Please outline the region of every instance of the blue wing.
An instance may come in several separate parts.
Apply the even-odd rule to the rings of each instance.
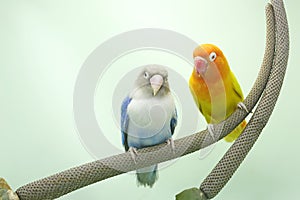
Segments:
[[[173,136],[175,128],[177,124],[177,112],[176,108],[175,108],[173,116],[170,122],[171,135],[172,134]]]
[[[132,99],[128,96],[123,100],[121,108],[121,127],[122,139],[122,143],[125,148],[126,152],[129,148],[127,138],[127,133],[129,118],[127,111],[128,106],[130,103]]]

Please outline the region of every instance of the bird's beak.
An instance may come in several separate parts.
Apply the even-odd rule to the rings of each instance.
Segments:
[[[150,78],[150,83],[153,90],[153,95],[155,96],[162,86],[163,82],[163,77],[160,75],[155,75]]]
[[[207,60],[202,57],[198,56],[197,55],[194,59],[194,66],[196,71],[199,76],[201,75],[204,76],[206,72],[208,67],[208,63]]]

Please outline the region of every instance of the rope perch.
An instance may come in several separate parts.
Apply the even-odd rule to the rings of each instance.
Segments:
[[[267,28],[267,39],[264,59],[258,77],[244,103],[248,109],[252,110],[262,96],[257,108],[242,135],[238,138],[213,170],[203,182],[198,190],[199,199],[210,199],[216,196],[229,180],[246,156],[254,144],[271,115],[280,92],[286,69],[289,50],[289,41],[288,26],[284,6],[282,0],[271,0],[272,4],[268,4],[266,8]],[[139,155],[135,164],[131,158],[130,153],[124,153],[99,160],[76,167],[67,170],[33,182],[18,188],[16,192],[20,200],[31,200],[54,199],[83,187],[117,175],[151,165],[180,157],[199,150],[208,146],[218,141],[231,132],[248,115],[245,111],[238,109],[225,121],[215,126],[215,130],[222,135],[218,138],[212,138],[207,130],[202,131],[175,141],[175,154],[165,144],[138,150]],[[4,199],[0,192],[0,200]]]

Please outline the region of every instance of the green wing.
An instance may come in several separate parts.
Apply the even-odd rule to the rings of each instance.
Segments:
[[[231,72],[231,77],[232,81],[233,89],[235,93],[240,99],[240,101],[243,101],[244,100],[244,96],[243,95],[242,90],[234,74]]]

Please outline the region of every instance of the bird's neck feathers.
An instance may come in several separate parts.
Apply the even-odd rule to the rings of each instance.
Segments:
[[[209,85],[219,84],[220,82],[221,81],[226,82],[230,76],[231,71],[230,70],[225,64],[224,67],[217,67],[217,65],[213,65],[215,66],[210,66],[207,70],[204,76],[198,74],[194,68],[192,75],[193,79],[200,83],[200,84]]]
[[[190,79],[190,85],[193,85],[194,89],[195,90],[196,90],[204,96],[210,97],[208,96],[212,95],[217,96],[222,94],[230,88],[227,87],[231,86],[231,84],[227,84],[231,82],[229,74],[221,73],[216,77],[213,78],[208,76],[208,77],[203,78],[203,77],[198,75],[197,72],[194,71]]]

